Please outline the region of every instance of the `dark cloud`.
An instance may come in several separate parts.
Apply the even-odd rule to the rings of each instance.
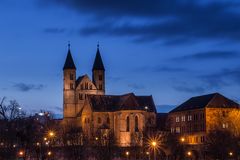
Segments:
[[[238,84],[236,85],[240,85],[240,67],[236,67],[236,68],[223,69],[218,72],[204,75],[199,76],[199,78],[201,78],[207,84],[209,88],[219,88],[223,87]]]
[[[46,28],[45,27],[44,32],[47,33],[57,34],[66,32],[66,29],[64,28]]]
[[[201,94],[205,92],[206,90],[206,88],[198,86],[194,86],[184,85],[181,85],[177,86],[173,86],[173,87],[176,91],[185,92],[193,94],[197,94],[195,93],[200,94]]]
[[[164,72],[171,73],[182,72],[186,72],[190,70],[183,68],[179,67],[175,67],[159,66],[152,66],[154,67],[144,66],[146,67],[141,67],[134,70],[134,71],[141,72]]]
[[[14,88],[18,90],[23,92],[27,92],[33,90],[41,90],[45,87],[44,86],[43,84],[36,84],[38,85],[34,84],[29,84],[21,83],[17,83],[13,85],[13,89]]]
[[[105,0],[101,1],[97,0],[41,0],[42,4],[47,5],[51,4],[62,5],[77,11],[82,14],[90,15],[95,20],[91,20],[79,30],[82,35],[92,35],[99,34],[111,36],[121,36],[129,37],[138,42],[153,41],[157,40],[167,44],[184,43],[187,41],[192,42],[195,40],[205,39],[218,40],[230,40],[239,41],[240,37],[240,13],[234,10],[239,9],[239,3],[236,1],[221,1],[221,0],[202,3],[198,1],[165,0],[145,0],[141,1],[135,0],[127,1],[129,0],[119,0],[115,1],[109,0]]]
[[[189,55],[186,55],[181,57],[173,58],[172,60],[178,61],[181,60],[205,60],[218,59],[222,59],[224,60],[229,59],[233,59],[239,57],[239,54],[237,52],[233,51],[205,51],[207,52],[202,52]]]

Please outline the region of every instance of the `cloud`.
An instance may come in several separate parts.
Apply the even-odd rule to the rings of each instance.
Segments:
[[[96,0],[40,0],[41,4],[47,6],[51,5],[64,6],[67,8],[78,11],[80,15],[88,15],[89,21],[85,23],[86,25],[80,28],[80,34],[86,36],[99,34],[103,35],[125,37],[129,37],[138,42],[157,41],[171,45],[177,43],[191,43],[204,39],[216,41],[219,40],[223,40],[240,41],[240,30],[239,32],[240,24],[240,13],[238,12],[240,4],[236,1],[228,1],[214,0],[210,2],[208,1],[204,3],[199,1],[166,0],[144,0],[140,1],[136,0],[119,0],[115,1],[107,0],[100,1]]]
[[[45,87],[44,86],[43,84],[36,84],[38,85],[34,84],[29,84],[21,83],[17,83],[13,85],[13,89],[14,88],[22,92],[27,92],[33,90],[41,90]]]
[[[172,60],[176,61],[183,60],[205,60],[218,59],[222,59],[224,60],[229,59],[233,59],[239,57],[239,54],[237,52],[233,51],[205,51],[207,52],[202,52],[189,55],[181,56],[182,57],[173,58]]]
[[[43,30],[44,32],[45,33],[58,34],[66,32],[66,29],[64,28],[46,28]]]
[[[133,71],[142,72],[162,72],[173,73],[182,72],[186,72],[190,70],[184,68],[178,67],[173,67],[163,66],[157,65],[159,66],[155,66],[149,67],[150,66],[140,67],[138,68]]]
[[[197,93],[200,94],[205,92],[206,90],[204,87],[196,86],[180,85],[182,86],[178,85],[180,86],[173,86],[173,87],[176,91],[185,92],[193,94]]]
[[[240,86],[240,67],[237,67],[233,68],[226,68],[219,71],[215,73],[207,74],[199,76],[203,81],[207,83],[207,85],[211,88],[220,88],[226,86],[228,86],[236,84]]]

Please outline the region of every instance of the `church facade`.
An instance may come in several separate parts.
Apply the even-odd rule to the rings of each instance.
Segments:
[[[146,128],[151,127],[155,127],[156,123],[156,108],[152,96],[138,96],[133,93],[129,93],[120,95],[105,95],[105,70],[100,51],[98,46],[92,69],[92,79],[90,79],[88,75],[79,76],[77,79],[76,71],[76,67],[70,51],[70,45],[69,47],[65,63],[63,69],[63,103],[64,123],[71,123],[82,128],[83,132],[90,140],[93,139],[97,140],[106,139],[110,134],[114,136],[114,143],[119,146],[125,147],[142,145],[143,137]]]

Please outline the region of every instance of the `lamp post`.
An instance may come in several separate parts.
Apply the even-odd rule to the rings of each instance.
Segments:
[[[150,152],[148,151],[147,150],[146,155],[147,155],[149,160],[150,160]]]
[[[151,144],[153,149],[154,155],[154,160],[156,160],[156,150],[157,142],[156,141],[152,141]]]
[[[127,159],[129,159],[130,152],[128,151],[125,152]]]

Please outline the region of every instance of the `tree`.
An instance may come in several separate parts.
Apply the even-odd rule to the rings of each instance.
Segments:
[[[227,130],[220,129],[216,129],[209,132],[206,138],[205,144],[206,154],[208,157],[221,160],[225,160],[229,158],[231,156],[233,157],[237,155],[238,151],[238,139],[231,131]],[[231,152],[232,154],[232,155],[230,154]]]

